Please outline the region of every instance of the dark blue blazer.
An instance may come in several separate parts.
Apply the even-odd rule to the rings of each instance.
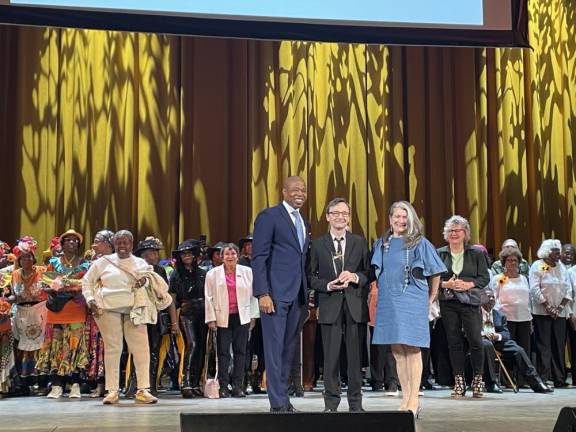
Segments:
[[[257,297],[268,293],[274,301],[292,302],[300,296],[300,300],[305,301],[307,290],[307,281],[305,268],[306,257],[310,242],[308,224],[304,221],[307,233],[303,250],[300,247],[295,226],[284,205],[282,204],[261,211],[257,217],[255,223],[253,237],[252,261],[253,279],[253,294]]]

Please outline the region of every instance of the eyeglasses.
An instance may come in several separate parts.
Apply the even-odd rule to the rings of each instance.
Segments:
[[[448,234],[457,234],[461,232],[463,232],[466,230],[462,229],[451,229],[453,230],[448,230]]]
[[[350,215],[350,213],[349,212],[341,211],[332,211],[327,214],[330,214],[331,216],[338,217],[349,217]]]

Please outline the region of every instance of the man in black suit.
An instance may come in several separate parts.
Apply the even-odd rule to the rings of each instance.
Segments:
[[[370,263],[368,245],[364,238],[348,232],[348,224],[350,217],[350,208],[345,199],[335,198],[327,205],[326,218],[330,227],[329,232],[312,242],[310,253],[309,267],[310,287],[318,293],[318,322],[321,326],[324,357],[325,412],[336,412],[340,401],[340,387],[339,376],[342,338],[344,334],[347,360],[348,389],[347,394],[350,411],[363,411],[361,389],[362,382],[361,365],[362,348],[360,344],[366,331],[366,324],[368,320],[368,307],[367,300],[370,278]]]
[[[541,379],[524,349],[511,339],[510,333],[508,329],[506,317],[501,313],[493,308],[495,301],[494,294],[490,291],[486,291],[482,296],[482,308],[481,308],[483,327],[482,333],[483,339],[483,347],[485,359],[485,369],[484,378],[486,385],[486,391],[490,393],[503,393],[497,383],[496,364],[496,350],[500,353],[502,360],[513,361],[517,369],[518,373],[524,376],[526,381],[534,392],[539,393],[549,393],[553,391]]]

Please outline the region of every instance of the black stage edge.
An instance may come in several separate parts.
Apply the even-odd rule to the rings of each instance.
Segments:
[[[576,407],[565,407],[561,409],[561,410],[554,428],[553,432],[576,432]]]
[[[391,432],[415,432],[414,418],[411,412],[389,411],[371,411],[358,413],[339,412],[335,413],[311,413],[306,412],[274,414],[270,413],[231,413],[227,414],[217,413],[207,414],[185,413],[180,414],[182,432],[232,432],[255,431],[294,432],[317,432],[321,431],[334,432],[366,431]]]

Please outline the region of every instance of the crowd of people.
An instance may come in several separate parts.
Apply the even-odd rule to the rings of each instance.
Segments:
[[[259,213],[253,232],[236,243],[219,242],[208,248],[202,240],[183,240],[166,259],[161,259],[162,242],[153,236],[136,242],[128,230],[98,232],[87,249],[82,235],[71,228],[52,240],[47,250],[39,254],[37,242],[28,235],[17,240],[14,247],[0,242],[0,396],[44,395],[49,398],[102,398],[104,404],[117,404],[123,395],[143,404],[157,403],[160,390],[179,390],[183,398],[212,397],[239,397],[267,392],[272,412],[294,412],[289,396],[303,396],[305,391],[314,391],[322,380],[326,413],[337,411],[345,387],[350,411],[362,411],[362,387],[369,384],[374,391],[402,397],[399,409],[419,414],[421,391],[450,386],[454,398],[482,398],[485,392],[501,393],[503,384],[547,394],[574,381],[576,366],[576,252],[573,245],[546,238],[537,251],[538,260],[529,265],[514,239],[505,240],[495,260],[482,245],[471,243],[470,223],[458,214],[447,218],[442,233],[447,244],[437,248],[423,236],[424,228],[413,207],[406,201],[395,202],[389,210],[389,228],[370,248],[366,239],[350,230],[351,205],[343,198],[333,199],[326,207],[327,234],[311,240],[307,223],[299,211],[306,200],[306,185],[300,177],[290,177],[283,183],[283,203]],[[220,388],[208,387],[209,377],[216,378]],[[503,381],[498,364],[509,366]]]

